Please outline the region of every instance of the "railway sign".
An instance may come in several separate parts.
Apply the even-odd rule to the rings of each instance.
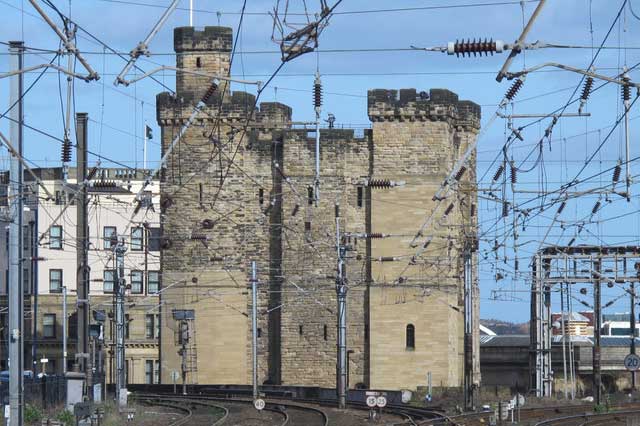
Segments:
[[[376,403],[378,407],[383,408],[387,405],[387,401],[386,397],[382,396],[378,396],[376,400]]]
[[[637,371],[640,367],[640,356],[639,356],[635,354],[630,354],[626,356],[624,360],[624,364],[625,368],[629,371]]]
[[[376,406],[377,402],[377,398],[374,396],[368,396],[366,399],[366,403],[368,407],[373,408]]]
[[[266,404],[264,400],[260,398],[259,398],[254,401],[254,406],[256,409],[260,411],[264,409]]]

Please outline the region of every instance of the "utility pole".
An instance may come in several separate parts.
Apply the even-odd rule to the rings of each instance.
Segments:
[[[601,263],[600,259],[593,262],[594,270],[596,271],[594,285],[594,335],[593,358],[593,384],[595,403],[597,405],[601,404],[601,322],[601,273],[600,275]]]
[[[630,163],[631,159],[630,154],[630,142],[629,119],[630,104],[631,95],[630,91],[631,87],[627,84],[622,86],[622,95],[625,112],[624,121],[625,143],[625,151],[626,155],[625,160],[626,180],[626,198],[628,202],[631,200],[630,190],[631,182],[631,178]],[[627,67],[625,66],[622,80],[627,83],[630,81]]]
[[[77,147],[76,154],[77,165],[76,170],[76,182],[78,186],[78,190],[76,207],[77,211],[76,232],[76,245],[77,267],[76,281],[77,295],[78,339],[77,350],[79,357],[80,372],[84,373],[87,381],[87,393],[90,400],[93,394],[92,385],[89,381],[90,373],[87,368],[87,361],[89,354],[89,325],[90,321],[89,296],[88,234],[88,222],[87,207],[88,201],[86,180],[87,176],[87,133],[88,113],[76,113],[76,120]]]
[[[258,398],[258,374],[257,351],[257,269],[256,262],[252,260],[252,277],[251,281],[252,291],[252,370],[253,392],[253,399],[255,402]]]
[[[23,219],[23,167],[19,157],[23,156],[23,104],[22,100],[23,88],[23,54],[24,50],[22,41],[11,41],[10,46],[11,68],[20,72],[10,78],[10,99],[11,111],[10,138],[14,147],[17,147],[17,156],[13,155],[10,160],[10,173],[9,196],[11,208],[10,214],[11,220],[9,228],[9,331],[9,368],[10,372],[9,395],[10,415],[9,426],[22,426],[23,422],[24,390],[24,380],[23,376],[24,364],[23,316],[24,298],[21,259],[23,255],[22,245]]]
[[[636,338],[636,328],[635,305],[635,283],[632,281],[630,284],[630,294],[631,298],[630,315],[631,340],[630,345],[630,354],[636,354],[636,344],[635,340]],[[636,375],[635,371],[631,371],[631,390],[634,391],[636,390]]]
[[[464,266],[464,366],[464,405],[466,410],[474,410],[476,403],[476,385],[474,381],[475,377],[474,330],[476,326],[474,318],[475,311],[474,308],[475,301],[474,299],[475,283],[473,259],[473,242],[468,239],[465,243],[463,256]]]
[[[126,408],[127,402],[127,397],[125,363],[125,308],[124,304],[126,284],[124,276],[125,265],[124,264],[124,255],[126,248],[121,238],[114,246],[114,250],[116,262],[116,316],[116,395],[117,403],[120,409]]]
[[[320,123],[322,100],[322,86],[319,73],[317,70],[314,83],[314,106],[316,118],[315,125],[316,132],[315,133],[316,140],[315,141],[315,166],[314,189],[314,197],[316,206],[318,205],[320,194]]]
[[[67,287],[62,285],[63,303],[63,319],[62,330],[63,352],[63,374],[67,374],[67,321],[68,317],[67,310]]]
[[[347,357],[346,322],[347,306],[346,302],[347,290],[346,279],[345,256],[347,248],[343,243],[340,227],[340,219],[339,204],[335,204],[337,260],[337,266],[336,289],[338,309],[337,310],[337,387],[338,409],[346,409],[347,385],[346,369]]]

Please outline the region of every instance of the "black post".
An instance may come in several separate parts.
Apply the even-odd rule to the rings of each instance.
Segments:
[[[595,402],[596,405],[601,404],[601,337],[601,283],[600,274],[601,264],[599,259],[593,263],[595,272],[594,291],[594,335],[593,358],[593,390]]]
[[[631,337],[630,348],[630,353],[635,355],[636,351],[635,339],[636,337],[636,329],[635,306],[635,283],[631,281],[630,286],[631,299],[630,320]],[[635,371],[631,371],[631,390],[634,391],[636,390],[636,375]]]

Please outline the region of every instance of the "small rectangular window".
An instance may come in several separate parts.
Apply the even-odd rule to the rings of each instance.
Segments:
[[[328,339],[328,328],[326,324],[323,327],[323,337],[326,342]]]
[[[153,314],[146,314],[145,317],[145,337],[148,339],[152,339],[154,338],[155,328],[154,324],[155,320],[155,315]]]
[[[299,325],[299,335],[303,335],[303,325]]]
[[[153,379],[154,361],[152,360],[145,360],[145,383],[148,384],[153,384]]]
[[[63,230],[62,226],[58,225],[53,225],[55,226],[51,226],[49,233],[49,249],[63,249],[62,234]]]
[[[154,337],[155,339],[159,339],[160,337],[160,314],[156,314],[155,319],[155,333]]]
[[[49,285],[50,283],[49,289],[50,293],[60,293],[62,289],[63,272],[62,269],[49,269]]]
[[[148,242],[149,246],[149,251],[160,251],[161,245],[161,231],[159,227],[150,227],[152,228],[148,228],[149,232],[149,238]]]
[[[141,227],[135,227],[131,229],[130,247],[132,251],[142,251],[144,246],[144,229]]]
[[[104,270],[103,273],[103,292],[106,293],[112,293],[114,290],[116,275],[115,270]]]
[[[264,189],[260,187],[258,196],[259,200],[259,204],[262,205],[263,205],[264,201]]]
[[[147,276],[147,290],[148,294],[156,294],[159,292],[160,288],[160,272],[158,271],[148,271]]]
[[[160,382],[160,365],[159,360],[155,360],[154,365],[154,382],[155,384],[159,384]]]
[[[131,293],[136,294],[142,294],[143,290],[143,271],[131,271],[130,277],[131,283]]]
[[[24,294],[30,294],[31,290],[30,285],[30,272],[29,268],[23,268],[23,290]]]
[[[103,229],[103,248],[106,249],[112,249],[114,246],[113,241],[118,239],[117,238],[117,228],[113,226],[105,226]]]
[[[43,338],[56,338],[56,314],[43,314]]]
[[[363,205],[363,189],[365,189],[361,186],[358,186],[357,189],[357,205],[358,207],[362,207]]]

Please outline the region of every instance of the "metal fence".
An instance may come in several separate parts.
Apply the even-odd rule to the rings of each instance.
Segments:
[[[66,381],[64,376],[46,376],[46,377],[34,379],[24,378],[24,399],[26,404],[31,404],[38,405],[44,408],[61,404],[65,402],[66,398]],[[9,382],[0,382],[0,400],[4,405],[9,403]]]

